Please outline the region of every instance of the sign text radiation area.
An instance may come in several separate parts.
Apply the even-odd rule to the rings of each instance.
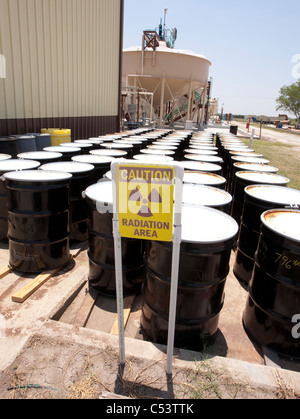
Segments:
[[[174,188],[174,169],[169,167],[159,166],[125,165],[118,166],[118,203],[119,225],[120,233],[122,237],[163,241],[172,241],[173,229],[173,210]]]

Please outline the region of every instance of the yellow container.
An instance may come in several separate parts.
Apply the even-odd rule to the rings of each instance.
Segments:
[[[52,146],[58,146],[62,143],[72,142],[71,141],[71,130],[69,129],[55,129],[51,128],[53,129],[43,129],[42,128],[41,133],[49,133],[51,136],[51,142]]]

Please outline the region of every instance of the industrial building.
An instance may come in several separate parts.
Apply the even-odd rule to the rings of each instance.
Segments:
[[[120,113],[121,69],[123,18],[123,0],[66,0],[62,1],[44,0],[0,0],[0,47],[1,61],[6,63],[6,78],[0,78],[0,136],[39,132],[43,128],[67,128],[72,130],[72,139],[87,138],[119,130]]]

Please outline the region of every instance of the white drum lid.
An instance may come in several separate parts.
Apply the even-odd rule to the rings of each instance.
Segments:
[[[174,159],[173,158],[169,156],[159,155],[155,156],[146,154],[138,154],[134,156],[133,155],[133,159],[145,163],[151,163],[155,164],[160,163],[165,163],[174,161]]]
[[[154,141],[152,144],[153,145],[157,145],[170,146],[174,146],[176,147],[180,146],[180,141],[166,140],[161,139],[161,140]]]
[[[261,158],[265,157],[263,155],[258,153],[245,151],[230,151],[230,153],[229,153],[232,157],[237,156],[250,157]]]
[[[124,138],[126,139],[116,140],[115,139],[114,144],[120,144],[127,145],[125,144],[134,145],[132,146],[137,145],[141,145],[144,143],[141,141],[136,140],[138,139],[130,139]]]
[[[119,157],[119,158],[127,156],[128,153],[125,151],[121,150],[117,150],[101,149],[102,150],[97,149],[96,150],[92,150],[91,149],[90,154],[100,156],[104,156]]]
[[[93,145],[93,141],[88,139],[82,139],[80,140],[75,140],[74,143],[83,144],[88,144],[89,146]]]
[[[173,137],[169,137],[159,138],[159,141],[176,141],[182,143],[180,142],[184,141],[184,138],[182,137],[175,136]]]
[[[42,150],[50,152],[67,153],[77,152],[81,151],[81,148],[75,147],[56,146],[55,146],[49,146],[51,147],[46,147]]]
[[[91,143],[85,144],[87,143],[76,143],[76,146],[75,143],[69,142],[71,143],[62,143],[61,142],[60,147],[67,147],[74,148],[74,147],[82,149],[87,148],[89,148],[94,145]]]
[[[99,212],[102,213],[110,212],[113,213],[113,184],[111,180],[104,179],[100,181],[96,184],[89,186],[83,194],[83,195],[95,203]]]
[[[212,172],[217,172],[222,170],[222,167],[216,164],[212,163],[203,162],[191,161],[183,161],[179,163],[185,168],[183,169],[192,170]]]
[[[263,158],[249,157],[237,156],[233,156],[235,157],[231,157],[233,161],[249,163],[257,163],[268,164],[271,162],[268,160]]]
[[[124,144],[115,143],[111,142],[112,143],[105,143],[101,144],[101,147],[103,147],[107,149],[109,148],[116,149],[120,148],[131,149],[133,148],[133,145],[124,143]]]
[[[148,148],[152,150],[152,149],[157,150],[165,150],[169,151],[167,150],[174,151],[178,149],[178,147],[177,146],[163,145],[149,145]]]
[[[217,156],[218,154],[218,152],[213,150],[200,149],[194,148],[196,149],[185,149],[184,152],[190,154],[203,155],[208,156],[206,155]]]
[[[51,152],[45,151],[41,151],[39,152],[32,152],[22,153],[17,156],[18,158],[22,159],[39,160],[41,159],[46,160],[52,158],[60,158],[63,156],[62,153]]]
[[[3,176],[9,180],[20,181],[41,182],[56,181],[69,180],[72,178],[72,174],[64,172],[47,171],[39,170],[24,170],[26,171],[9,172]]]
[[[203,150],[218,151],[219,149],[213,145],[200,145],[199,143],[199,145],[191,143],[189,147],[191,148],[189,149],[198,149]]]
[[[103,143],[107,142],[110,143],[114,140],[110,137],[111,138],[105,137],[98,137],[97,139]],[[116,138],[114,139],[120,139],[120,137]]]
[[[40,166],[40,162],[32,160],[12,159],[8,160],[6,160],[0,161],[0,171],[2,172],[6,170],[10,172],[14,171],[25,170],[32,170],[37,168]]]
[[[214,143],[213,142],[209,142],[205,141],[207,142],[200,141],[202,142],[196,141],[191,141],[193,140],[189,141],[189,146],[198,147],[216,147]]]
[[[3,161],[8,160],[12,158],[13,157],[7,154],[0,154],[0,161]]]
[[[140,150],[140,153],[146,154],[157,155],[174,155],[175,153],[175,151],[170,150],[152,149],[144,149]]]
[[[106,138],[110,139],[112,141],[116,139],[120,139],[123,137],[119,134],[106,134],[105,137]]]
[[[238,232],[238,225],[234,219],[225,213],[208,207],[199,207],[187,205],[183,205],[182,210],[182,241],[187,242],[203,243],[205,244],[222,242],[234,238]]]
[[[268,211],[262,214],[261,219],[262,223],[274,232],[284,237],[290,238],[300,242],[300,211],[290,210],[282,210],[278,209]]]
[[[92,137],[88,139],[89,142],[93,144],[101,144],[102,142],[100,138],[96,137]]]
[[[148,139],[138,136],[134,137],[133,136],[131,137],[125,137],[125,139],[123,140],[116,140],[115,142],[123,141],[127,141],[131,142],[132,141],[136,142],[136,141],[143,144],[143,143],[147,143],[148,141]]]
[[[184,174],[183,182],[186,183],[190,184],[209,185],[207,184],[214,185],[226,184],[226,179],[218,175],[212,173],[204,172],[190,172],[186,171]]]
[[[183,203],[191,205],[208,206],[220,206],[230,204],[232,201],[232,197],[229,193],[225,191],[220,189],[207,186],[191,184],[183,184]]]
[[[253,152],[255,151],[251,149],[246,148],[248,147],[246,146],[242,146],[243,145],[239,146],[225,146],[224,149],[229,152],[231,151],[232,152],[237,151],[235,152],[240,152],[244,151],[248,153]]]
[[[108,164],[115,160],[115,158],[110,156],[101,156],[93,154],[88,154],[84,155],[80,155],[72,157],[72,161],[81,163],[96,164],[98,165],[103,164]]]
[[[210,138],[193,138],[189,139],[190,144],[191,143],[200,144],[206,145],[205,144],[209,145],[213,145],[214,143],[214,139]]]
[[[223,160],[221,157],[215,156],[209,156],[198,154],[196,154],[192,155],[188,154],[184,156],[184,157],[190,160],[200,161],[207,162],[223,164]]]
[[[263,164],[251,163],[247,163],[237,162],[239,163],[234,163],[234,167],[242,171],[246,170],[249,171],[267,172],[272,173],[277,173],[279,170],[280,169],[276,167]]]
[[[40,167],[40,170],[53,171],[71,173],[71,174],[75,173],[79,173],[90,172],[94,170],[94,166],[90,164],[74,162],[72,161],[70,162],[59,162],[46,164]]]
[[[281,184],[279,185],[288,184],[291,180],[286,177],[271,173],[260,172],[250,171],[240,171],[242,172],[237,172],[236,175],[238,178],[248,180],[253,182],[269,184]]]
[[[270,202],[274,204],[280,204],[288,206],[296,205],[300,206],[300,191],[298,190],[282,186],[268,185],[254,185],[245,187],[245,193],[250,196],[263,201]]]

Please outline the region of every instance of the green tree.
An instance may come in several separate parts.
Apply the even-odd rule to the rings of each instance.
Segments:
[[[276,101],[277,105],[277,110],[281,110],[292,113],[292,114],[296,116],[299,122],[300,120],[300,79],[299,81],[295,83],[288,86],[283,86],[280,90],[280,95],[277,99]]]

